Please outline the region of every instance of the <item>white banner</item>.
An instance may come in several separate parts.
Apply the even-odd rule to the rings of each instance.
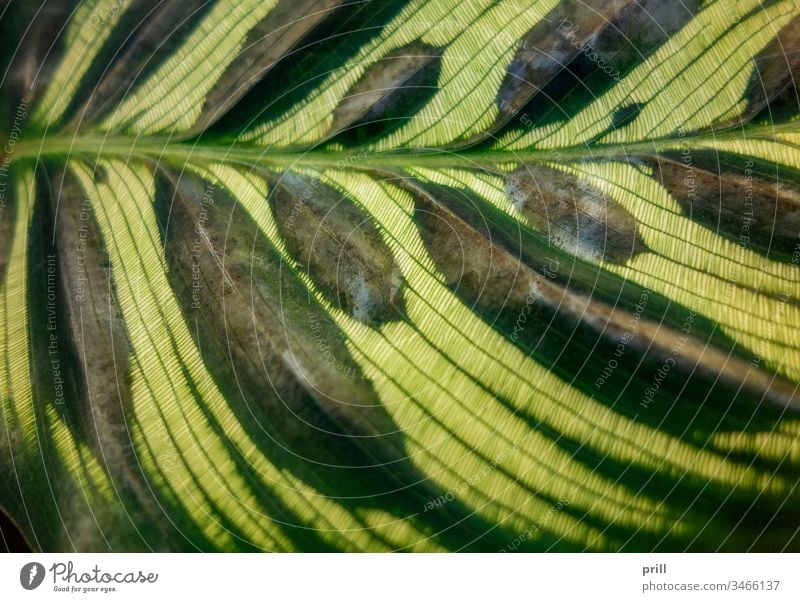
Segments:
[[[281,554],[216,554],[8,554],[0,556],[0,600],[26,601],[53,600],[133,601],[178,599],[188,595],[203,600],[238,600],[240,595],[278,601],[313,600],[359,602],[460,600],[465,601],[568,599],[573,600],[744,600],[800,601],[799,556],[790,554],[636,554],[622,555],[556,554],[371,555]]]

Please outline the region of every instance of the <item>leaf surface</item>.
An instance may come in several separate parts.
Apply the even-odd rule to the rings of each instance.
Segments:
[[[792,0],[690,1],[677,6],[655,0],[448,2],[433,0],[135,2],[89,1],[11,10],[0,21],[17,50],[4,53],[0,229],[0,503],[36,550],[509,551],[798,550],[798,479],[800,475],[800,107],[796,91],[799,10]]]

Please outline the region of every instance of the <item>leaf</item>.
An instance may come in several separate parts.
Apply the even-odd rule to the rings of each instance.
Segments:
[[[665,2],[541,0],[527,2],[396,0],[389,2],[174,2],[92,0],[5,9],[0,26],[19,51],[2,54],[3,155],[0,159],[0,504],[33,549],[44,551],[390,551],[685,551],[798,551],[797,487],[800,476],[800,104],[796,83],[799,11],[791,0],[684,2],[679,9]]]

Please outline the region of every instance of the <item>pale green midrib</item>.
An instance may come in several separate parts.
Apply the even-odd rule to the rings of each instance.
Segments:
[[[796,129],[797,123],[729,129],[719,132],[708,132],[680,137],[669,137],[626,144],[600,145],[583,145],[567,148],[518,151],[503,151],[488,149],[467,149],[456,151],[444,149],[421,152],[411,152],[405,149],[389,152],[373,152],[359,147],[342,151],[285,151],[271,151],[257,146],[222,142],[197,144],[155,137],[135,138],[124,136],[58,136],[28,141],[20,140],[15,149],[15,158],[86,156],[146,157],[166,160],[231,162],[251,165],[255,163],[287,167],[300,166],[363,168],[413,166],[417,163],[430,167],[462,167],[524,162],[576,161],[589,159],[618,158],[636,154],[657,153],[683,145],[699,148],[701,143],[737,140],[745,142],[754,138],[763,138],[785,129]]]

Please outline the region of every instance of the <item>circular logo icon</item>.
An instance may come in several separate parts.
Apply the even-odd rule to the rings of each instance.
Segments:
[[[37,562],[30,562],[23,566],[20,572],[20,582],[23,588],[27,590],[32,590],[37,588],[43,582],[45,575],[45,569],[43,565]]]

